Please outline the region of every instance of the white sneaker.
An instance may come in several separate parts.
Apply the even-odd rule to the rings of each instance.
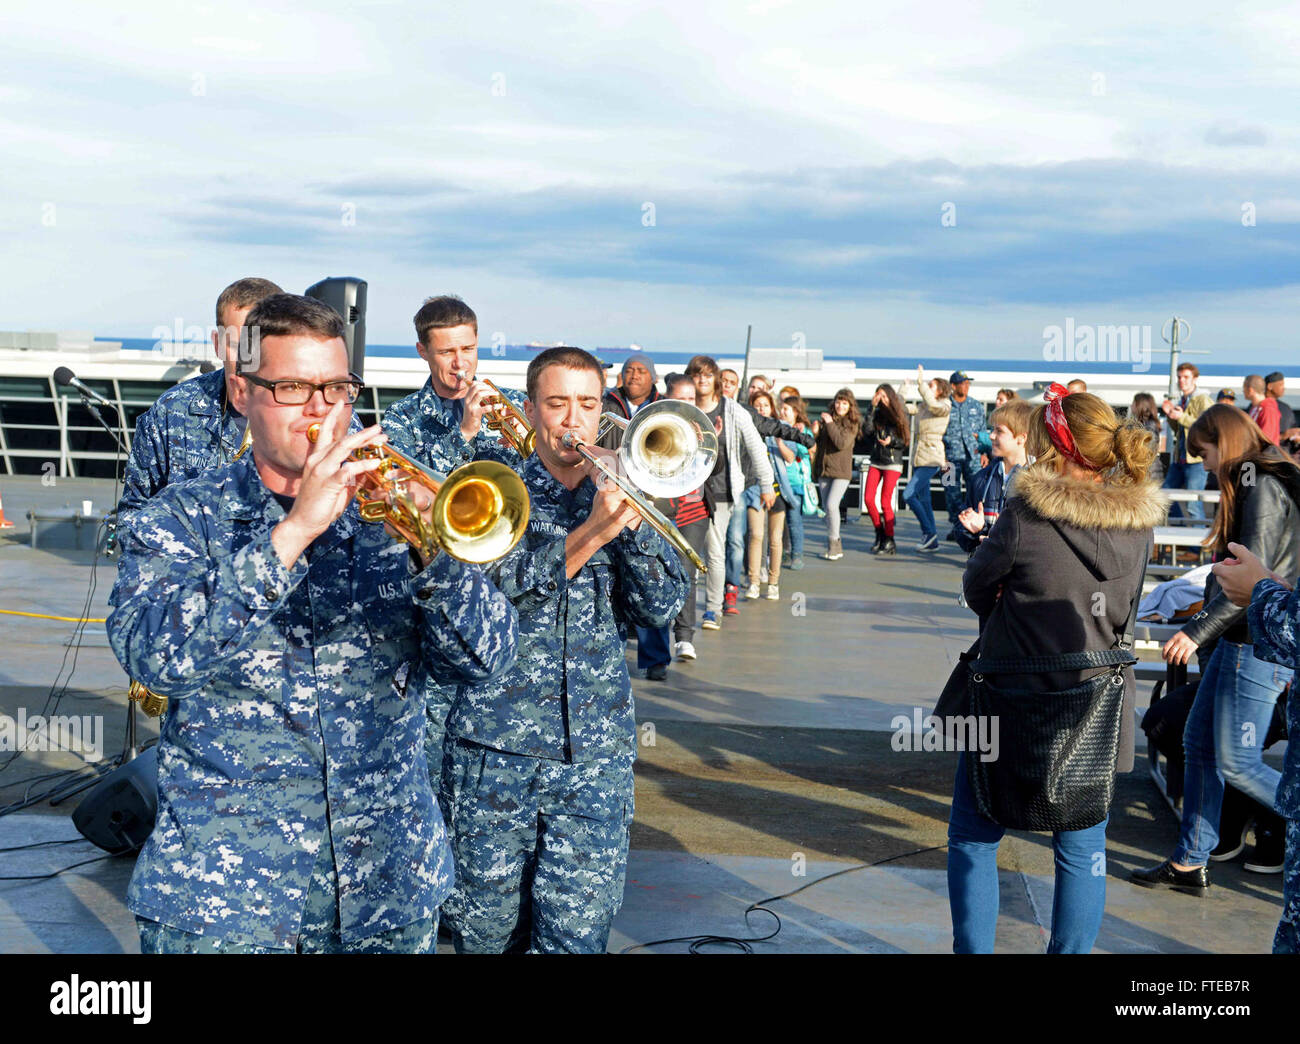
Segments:
[[[675,658],[683,660],[695,660],[697,657],[696,651],[692,643],[688,641],[677,641],[674,647],[674,654]]]
[[[760,589],[758,583],[751,583],[745,592],[745,598],[749,600],[757,600],[760,596]]]
[[[779,586],[775,584],[769,584],[766,595],[766,599],[775,601],[780,599]]]

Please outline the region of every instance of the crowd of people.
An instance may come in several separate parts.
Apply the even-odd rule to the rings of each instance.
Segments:
[[[1132,630],[1153,533],[1169,508],[1155,481],[1162,413],[1171,434],[1164,485],[1221,492],[1207,544],[1218,558],[1202,607],[1164,647],[1170,663],[1199,657],[1202,677],[1184,727],[1187,787],[1178,847],[1167,861],[1132,876],[1140,885],[1205,895],[1209,861],[1236,857],[1245,828],[1224,810],[1233,787],[1257,803],[1255,870],[1285,873],[1276,951],[1300,950],[1300,744],[1290,744],[1282,773],[1259,757],[1275,704],[1300,661],[1300,469],[1289,454],[1297,436],[1280,373],[1244,380],[1248,411],[1197,392],[1195,366],[1181,367],[1178,400],[1139,396],[1125,420],[1080,381],[1050,386],[1038,404],[1002,388],[989,415],[965,372],[875,388],[868,409],[844,387],[814,419],[800,390],[756,374],[741,394],[741,376],[702,354],[661,381],[650,355],[629,355],[610,389],[601,362],[580,348],[546,348],[529,363],[524,392],[504,391],[536,438],[530,455],[500,437],[500,396],[477,377],[477,316],[459,297],[428,298],[413,319],[429,381],[365,430],[351,413],[363,381],[349,370],[342,318],[325,304],[246,278],[220,294],[214,347],[223,367],[168,390],[138,423],[118,513],[122,552],[107,628],[112,649],[132,678],[167,698],[158,747],[158,821],[138,860],[128,896],[146,952],[429,952],[441,920],[460,952],[603,952],[623,895],[637,738],[624,638],[635,631],[639,669],[662,681],[672,660],[696,659],[696,571],[594,467],[612,448],[600,445],[604,411],[629,419],[660,398],[693,403],[717,433],[717,462],[699,488],[657,503],[707,569],[701,629],[717,631],[750,600],[779,600],[782,572],[804,568],[806,518],[826,517],[828,561],[844,558],[840,526],[857,455],[877,556],[897,555],[896,499],[906,464],[913,468],[900,497],[921,523],[921,555],[939,548],[931,485],[939,475],[953,541],[968,552],[962,596],[980,620],[980,635],[944,688],[937,715],[1056,700],[1088,713],[1021,724],[992,767],[964,754],[958,767],[949,826],[949,893],[957,951],[991,951],[998,911],[996,849],[1005,828],[1050,830],[1058,859],[1051,951],[1087,952],[1105,909],[1105,834],[1115,774],[1133,763]],[[510,548],[482,558],[438,553],[432,489],[387,487],[390,520],[406,544],[362,523],[354,494],[385,467],[384,445],[439,473],[470,462],[523,484],[530,513]],[[245,325],[259,332],[260,350],[249,359],[238,349]]]

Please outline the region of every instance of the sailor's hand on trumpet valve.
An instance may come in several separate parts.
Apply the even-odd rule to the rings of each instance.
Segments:
[[[488,408],[484,404],[484,400],[492,398],[494,394],[492,390],[485,382],[475,381],[466,376],[463,381],[469,384],[469,389],[462,401],[462,418],[460,430],[463,439],[468,443],[479,434],[482,418]]]
[[[319,439],[313,444],[303,430],[303,438],[307,439],[308,449],[294,505],[288,515],[272,531],[272,544],[285,567],[291,567],[306,548],[342,514],[355,494],[359,475],[378,469],[382,460],[348,460],[353,449],[387,439],[380,426],[376,425],[351,435],[346,435],[350,413],[343,402],[334,404],[322,421]]]

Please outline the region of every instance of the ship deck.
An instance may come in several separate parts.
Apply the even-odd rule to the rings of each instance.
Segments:
[[[928,713],[952,666],[977,633],[975,617],[955,602],[964,558],[950,543],[930,557],[911,553],[919,534],[911,514],[900,516],[898,557],[879,560],[865,553],[873,534],[850,513],[842,562],[819,561],[825,526],[809,524],[807,569],[782,576],[780,602],[750,602],[718,632],[696,633],[697,662],[672,665],[666,683],[634,677],[640,737],[636,801],[625,901],[609,949],[674,937],[767,935],[776,923],[762,912],[743,917],[748,904],[850,869],[769,906],[782,918],[779,935],[751,945],[756,952],[945,952],[952,949],[943,850],[956,754],[895,749],[894,717]],[[1213,866],[1213,890],[1203,899],[1136,888],[1125,879],[1127,869],[1156,862],[1175,846],[1177,823],[1138,759],[1139,770],[1120,777],[1108,835],[1108,898],[1098,952],[1268,952],[1279,912],[1281,877],[1246,873],[1239,862]],[[88,530],[78,551],[70,524],[40,528],[38,549],[29,546],[25,512],[70,509],[90,498],[101,511],[114,496],[108,480],[16,478],[0,480],[5,512],[17,528],[0,531],[0,609],[73,617],[106,617],[114,564],[93,566]],[[0,882],[0,952],[137,952],[134,923],[123,902],[133,860],[114,856],[45,880]],[[1002,899],[997,950],[1042,953],[1050,924],[1053,885],[1050,835],[1009,833],[999,851]],[[38,714],[68,653],[72,622],[4,615],[0,677],[0,714]],[[88,625],[59,713],[103,715],[105,754],[120,751],[125,734],[127,679],[108,648],[101,623]],[[0,848],[78,838],[70,819],[76,798],[0,817]],[[86,841],[5,853],[0,876],[42,874],[103,854]],[[21,780],[81,763],[70,753],[26,753],[0,774],[0,806],[22,796]],[[157,735],[142,719],[141,738]],[[680,942],[657,952],[684,951]]]

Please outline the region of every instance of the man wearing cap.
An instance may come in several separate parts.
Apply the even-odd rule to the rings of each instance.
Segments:
[[[1224,388],[1219,391],[1216,397],[1216,404],[1221,404],[1236,405],[1236,394],[1232,389]]]
[[[621,382],[618,388],[606,391],[604,395],[603,410],[630,419],[641,406],[662,398],[656,386],[657,378],[654,362],[648,354],[643,352],[633,352],[626,358],[621,371]],[[619,441],[619,432],[613,429],[600,443],[608,448],[617,448]]]
[[[969,396],[971,377],[960,369],[950,375],[952,406],[943,442],[946,461],[942,479],[949,518],[952,528],[946,539],[955,543],[957,539],[958,517],[964,506],[966,498],[981,467],[978,442],[980,433],[985,427],[985,409],[983,404]]]

